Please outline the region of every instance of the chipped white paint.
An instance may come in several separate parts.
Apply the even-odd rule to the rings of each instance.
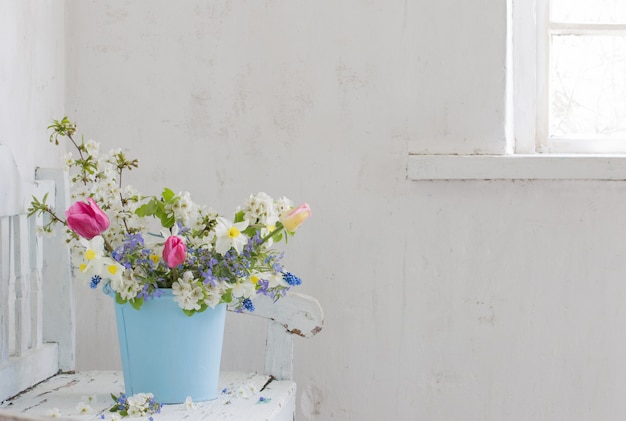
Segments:
[[[47,284],[42,316],[45,321],[45,329],[42,336],[44,341],[57,343],[59,348],[58,353],[59,369],[63,371],[75,370],[76,318],[76,309],[74,295],[74,286],[71,274],[70,253],[64,242],[65,228],[59,225],[55,229],[55,236],[42,238],[40,245],[43,249],[41,265]],[[48,202],[58,211],[69,208],[69,189],[68,174],[60,169],[56,168],[38,168],[36,172],[36,185],[43,186],[51,183],[54,187],[48,198]]]
[[[48,120],[70,113],[85,134],[103,143],[104,148],[122,145],[141,159],[143,177],[128,179],[142,191],[157,193],[164,187],[189,191],[203,203],[227,213],[249,193],[261,190],[310,202],[315,213],[290,247],[288,266],[304,280],[301,290],[320,298],[327,316],[326,332],[296,346],[294,377],[298,384],[298,420],[540,420],[565,421],[625,419],[626,291],[626,186],[624,182],[582,181],[407,181],[407,142],[418,141],[417,153],[494,154],[504,151],[505,4],[488,0],[301,2],[286,1],[192,0],[177,3],[149,0],[66,1],[67,44],[58,35],[64,12],[56,0],[8,0],[0,16],[0,46],[15,41],[14,53],[1,55],[9,76],[0,80],[9,101],[0,101],[1,138],[24,146],[19,160],[38,163],[56,149],[40,152]],[[84,368],[115,368],[116,340],[108,301],[78,287],[81,323],[78,347]],[[249,344],[265,337],[243,317],[231,317],[243,326],[227,332],[233,348],[223,360],[233,365],[256,356]],[[67,82],[67,108],[62,93],[57,96],[30,75],[45,72]],[[67,62],[67,78],[55,70],[60,62]],[[532,109],[520,111],[532,119]]]
[[[219,387],[221,392],[215,400],[195,403],[195,408],[189,410],[184,404],[163,406],[161,413],[154,417],[161,421],[200,420],[207,421],[238,420],[255,421],[293,421],[295,406],[296,384],[290,381],[271,380],[269,376],[242,372],[224,372],[220,374]],[[97,371],[58,375],[15,398],[0,404],[0,421],[25,420],[39,420],[45,417],[51,409],[57,408],[65,419],[97,421],[102,414],[109,415],[112,404],[111,394],[117,395],[124,390],[122,373],[117,371],[101,372]],[[82,401],[86,403],[88,397],[92,397],[91,410],[88,414],[80,414],[75,407]]]
[[[322,329],[324,316],[322,309],[318,301],[312,297],[302,294],[290,292],[276,303],[267,297],[263,296],[256,297],[254,302],[255,311],[247,314],[268,319],[268,326],[265,355],[265,374],[270,374],[280,380],[291,380],[293,375],[293,341],[292,336],[299,336],[305,338],[312,337]]]
[[[54,200],[54,185],[50,183],[27,183],[22,180],[10,150],[0,144],[0,199],[0,288],[0,401],[58,372],[58,363],[57,344],[43,344],[43,274],[42,270],[43,256],[42,240],[37,234],[37,226],[42,224],[42,217],[28,219],[26,199],[35,195],[41,200],[46,193]],[[54,248],[63,247],[63,240],[58,240]]]
[[[44,250],[41,239],[34,235],[37,221],[41,225],[41,218],[28,220],[23,212],[24,206],[16,206],[5,211],[19,213],[15,215],[6,214],[2,232],[2,268],[9,268],[0,285],[10,285],[0,290],[1,331],[9,333],[1,337],[4,358],[0,363],[0,400],[15,394],[56,372],[59,368],[57,345],[43,344],[42,318],[44,298],[41,284],[43,253],[49,256],[47,275],[60,274],[70,278],[68,252],[61,235],[57,236],[54,244]],[[320,304],[310,296],[290,293],[275,303],[268,297],[260,296],[256,302],[257,310],[253,315],[267,319],[269,324],[266,346],[266,367],[264,376],[245,377],[246,382],[251,382],[258,391],[266,386],[261,396],[271,399],[255,406],[220,400],[199,407],[196,419],[224,419],[232,416],[236,419],[291,420],[295,413],[295,384],[290,381],[292,377],[293,353],[292,336],[311,337],[319,332],[323,325],[323,314]],[[48,314],[48,322],[56,334],[60,334],[61,352],[72,355],[74,318],[74,301],[70,280],[58,279],[48,301],[55,310]],[[78,374],[66,383],[75,392],[74,385],[82,393],[88,393],[81,387],[86,384],[98,393],[111,389],[117,381],[117,374]],[[61,170],[40,170],[38,176],[50,176],[57,183],[41,183],[37,190],[29,188],[39,194],[48,194],[53,191],[42,190],[42,186],[58,186],[54,208],[63,209],[67,183],[66,177]],[[64,412],[68,408],[62,394],[57,398],[54,392],[58,387],[59,375],[45,383],[50,388],[35,394],[36,399],[43,393],[52,393],[46,397],[47,405],[60,406]],[[38,403],[30,401],[29,392],[5,405],[15,409],[33,408],[34,414],[41,416]],[[22,197],[25,189],[21,184],[2,183],[0,187],[0,197]],[[3,161],[12,164],[2,167],[1,179],[7,179],[18,171],[10,156],[4,156]],[[238,389],[243,386],[240,377],[229,381],[231,374],[222,374],[222,387]],[[177,419],[182,415],[176,409],[168,408],[172,414],[170,419]],[[13,348],[8,339],[15,333]],[[0,149],[6,155],[10,154],[8,149]],[[21,200],[7,201],[18,204]],[[59,326],[65,327],[65,335]]]

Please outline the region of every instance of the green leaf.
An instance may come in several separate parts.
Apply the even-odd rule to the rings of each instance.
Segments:
[[[116,302],[121,305],[126,304],[128,301],[122,298],[122,296],[118,293],[116,293]]]
[[[135,212],[140,217],[156,215],[162,207],[164,208],[162,203],[158,200],[153,198],[153,199],[137,208]]]
[[[225,303],[231,303],[233,299],[231,290],[229,290],[221,296],[222,301]]]
[[[169,202],[175,197],[175,193],[170,189],[169,188],[165,188],[162,194],[163,199],[167,202]]]
[[[171,215],[162,215],[160,219],[161,219],[161,223],[164,228],[170,228],[176,223],[175,218],[173,214]]]
[[[253,227],[248,227],[242,232],[249,237],[254,237],[254,236],[257,231],[257,229]],[[238,222],[240,221],[236,221],[234,222]]]
[[[34,215],[40,211],[39,207],[40,207],[41,204],[38,201],[35,196],[32,196],[31,206],[27,209],[28,213],[27,216],[30,217]]]
[[[146,208],[148,215],[155,215],[159,210],[159,208],[163,207],[163,206],[160,201],[157,201],[159,200],[153,198],[153,199],[148,202]]]
[[[141,298],[136,298],[132,299],[129,301],[132,307],[137,310],[141,310],[140,309],[144,301],[144,299],[140,297]]]
[[[145,217],[147,214],[148,205],[146,204],[143,205],[139,207],[135,210],[135,214],[140,217]]]
[[[234,221],[235,223],[239,222],[243,222],[244,220],[245,211],[241,210],[235,214],[235,218]]]
[[[195,311],[193,310],[189,310],[183,309],[184,314],[188,316],[189,317],[193,316],[195,313]]]

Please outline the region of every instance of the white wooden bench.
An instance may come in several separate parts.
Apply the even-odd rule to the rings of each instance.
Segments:
[[[89,420],[110,419],[111,393],[118,394],[124,390],[122,372],[105,371],[74,372],[75,318],[69,255],[61,234],[47,240],[36,235],[37,226],[42,224],[41,217],[27,218],[26,210],[33,194],[39,198],[48,193],[48,203],[55,203],[58,209],[66,209],[69,195],[64,174],[59,170],[38,170],[35,181],[31,183],[22,181],[10,151],[0,144],[0,421],[49,419],[49,411],[57,408],[65,419]],[[293,367],[293,336],[309,338],[321,330],[323,323],[322,309],[314,298],[292,292],[276,303],[261,295],[255,301],[255,312],[249,314],[268,319],[264,373],[220,373],[220,392],[217,400],[195,403],[193,410],[181,405],[166,405],[154,419],[167,420],[293,420],[295,412],[296,386],[292,379]],[[89,397],[89,413],[81,413],[76,406]]]

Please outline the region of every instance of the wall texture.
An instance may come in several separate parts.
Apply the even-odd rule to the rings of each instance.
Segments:
[[[625,185],[619,182],[479,181],[418,182],[406,180],[406,143],[417,142],[424,153],[501,153],[504,148],[506,2],[357,0],[312,2],[272,0],[107,1],[67,0],[67,114],[77,121],[81,130],[107,147],[121,146],[140,158],[142,168],[128,180],[139,189],[157,193],[164,187],[190,191],[196,200],[226,214],[253,192],[261,191],[311,203],[314,213],[290,247],[287,264],[305,280],[302,290],[319,298],[326,312],[326,329],[316,338],[296,343],[296,375],[300,420],[561,420],[620,419],[626,416],[626,403],[620,392],[626,389],[626,341],[623,334],[626,289],[623,232],[626,227]],[[106,368],[119,366],[110,301],[85,289],[80,290],[78,368]],[[228,367],[259,368],[263,336],[257,324],[230,318],[224,361]]]
[[[64,112],[64,66],[65,50],[63,2],[51,0],[0,0],[0,143],[7,145],[12,151],[23,178],[32,180],[36,166],[57,166],[62,152],[47,142],[48,135],[46,128],[51,120]]]

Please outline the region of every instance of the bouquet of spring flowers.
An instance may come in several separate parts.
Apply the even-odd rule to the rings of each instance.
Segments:
[[[176,193],[166,187],[159,196],[145,196],[122,183],[123,173],[138,167],[138,160],[127,158],[120,148],[101,156],[98,143],[90,140],[75,141],[76,125],[66,118],[52,121],[50,141],[59,144],[59,139],[67,138],[75,148],[77,155],[71,153],[66,156],[66,166],[70,176],[70,188],[73,204],[62,218],[46,202],[46,196],[41,202],[34,198],[29,209],[30,215],[41,213],[49,216],[49,221],[42,229],[51,233],[53,225],[60,223],[66,226],[67,240],[71,247],[76,276],[95,288],[106,283],[114,291],[119,304],[129,303],[138,310],[145,300],[159,295],[162,288],[171,288],[176,302],[188,316],[226,302],[237,309],[254,310],[253,299],[256,294],[263,294],[279,300],[291,287],[302,283],[298,277],[286,271],[281,265],[282,253],[272,248],[274,244],[292,236],[300,224],[312,214],[306,202],[296,208],[288,198],[273,199],[265,193],[252,194],[241,208],[229,219],[193,203],[188,192]]]

